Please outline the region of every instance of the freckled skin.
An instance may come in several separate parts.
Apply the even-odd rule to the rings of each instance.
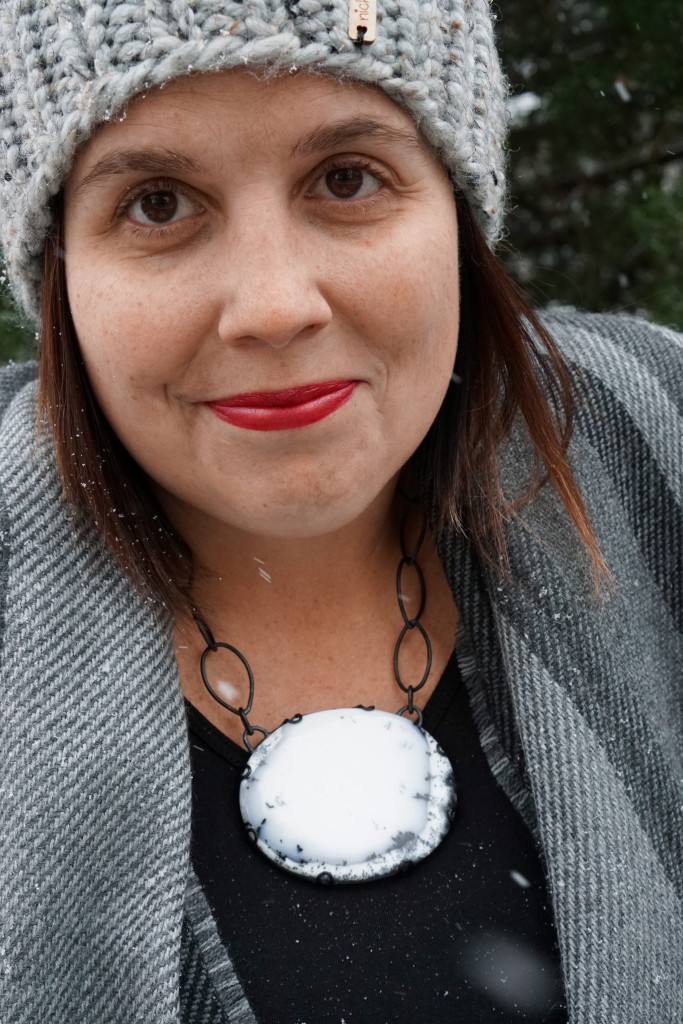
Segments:
[[[411,120],[382,93],[307,75],[264,81],[242,72],[209,75],[178,82],[133,103],[125,120],[106,125],[83,149],[66,189],[67,282],[74,321],[89,374],[102,407],[124,443],[157,484],[169,511],[190,533],[221,526],[273,536],[304,536],[336,529],[368,507],[414,451],[438,411],[453,368],[458,333],[457,228],[451,186],[439,165],[425,150],[367,139],[308,156],[291,156],[295,142],[319,126],[346,117],[372,116],[414,131]],[[330,417],[306,429],[259,434],[219,422],[205,402],[251,390],[271,390],[331,379],[360,380],[352,400]],[[78,195],[77,187],[100,159],[118,151],[153,147],[179,153],[202,167],[199,171],[158,176],[143,172],[113,175]],[[326,161],[340,154],[370,160],[388,181],[375,198],[345,201],[313,195]],[[116,207],[142,183],[161,177],[165,186],[183,188],[186,215],[155,235]]]

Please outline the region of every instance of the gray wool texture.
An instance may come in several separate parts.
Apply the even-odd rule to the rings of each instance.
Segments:
[[[61,190],[79,146],[103,124],[122,114],[132,97],[189,73],[245,67],[317,71],[339,78],[373,84],[407,110],[450,173],[457,189],[467,198],[487,237],[494,241],[501,231],[505,190],[505,87],[494,42],[489,0],[381,0],[378,4],[377,40],[359,49],[348,36],[348,0],[192,0],[137,0],[4,0],[0,9],[0,238],[14,296],[27,315],[36,317],[40,304],[41,256],[51,221],[49,201]]]
[[[576,427],[570,450],[572,464],[614,580],[612,595],[596,597],[590,564],[555,492],[546,485],[508,528],[512,579],[500,579],[454,531],[439,550],[463,622],[455,645],[481,742],[494,774],[537,838],[544,859],[556,923],[571,1024],[681,1024],[683,1010],[683,340],[672,332],[624,317],[581,316],[570,311],[547,322],[567,358],[577,389]],[[0,374],[0,509],[1,646],[0,651],[0,1019],[3,1024],[254,1024],[255,1019],[189,864],[191,793],[187,731],[169,628],[160,627],[130,587],[94,529],[72,532],[50,449],[36,444],[31,370],[12,366]],[[503,479],[511,496],[524,488],[530,473],[528,440],[520,429],[500,454]]]

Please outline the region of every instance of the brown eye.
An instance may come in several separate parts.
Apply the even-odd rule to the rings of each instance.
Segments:
[[[382,182],[377,176],[363,167],[345,166],[338,166],[324,173],[314,189],[314,194],[316,193],[322,197],[343,200],[366,198],[378,192],[381,188]]]
[[[158,224],[163,224],[173,219],[177,212],[178,208],[178,199],[175,193],[168,191],[153,192],[139,200],[139,210],[148,220]]]
[[[130,205],[127,212],[129,218],[137,223],[150,227],[169,225],[193,214],[199,212],[197,205],[181,192],[171,188],[159,188],[143,194]]]
[[[330,192],[338,198],[353,198],[362,188],[364,181],[365,172],[359,168],[348,167],[346,168],[339,168],[329,172],[325,178],[326,184]]]

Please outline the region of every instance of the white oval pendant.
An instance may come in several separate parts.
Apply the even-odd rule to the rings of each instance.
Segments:
[[[248,832],[263,853],[282,868],[320,882],[359,882],[390,875],[427,856],[437,847],[449,829],[456,803],[452,766],[434,738],[407,718],[375,709],[349,708],[317,712],[286,721],[261,742],[249,759],[240,788],[240,810]]]

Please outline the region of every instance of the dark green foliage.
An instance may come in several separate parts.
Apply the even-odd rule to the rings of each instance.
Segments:
[[[499,39],[513,94],[534,93],[542,102],[536,111],[514,121],[511,137],[511,213],[508,220],[506,267],[543,304],[550,300],[593,310],[628,310],[683,328],[683,292],[680,281],[683,222],[683,63],[680,52],[683,35],[683,8],[679,0],[499,0]]]
[[[36,349],[36,342],[35,327],[29,324],[14,310],[7,292],[4,288],[0,293],[0,365],[10,360],[21,361],[35,357]]]
[[[538,109],[515,121],[511,135],[511,211],[508,218],[508,236],[500,251],[507,268],[540,303],[570,303],[589,310],[628,310],[683,329],[683,290],[680,283],[683,222],[683,6],[679,0],[498,0],[498,37],[513,94],[533,93],[541,100]],[[12,313],[5,294],[0,297],[0,360],[24,358],[35,350],[34,332]]]

